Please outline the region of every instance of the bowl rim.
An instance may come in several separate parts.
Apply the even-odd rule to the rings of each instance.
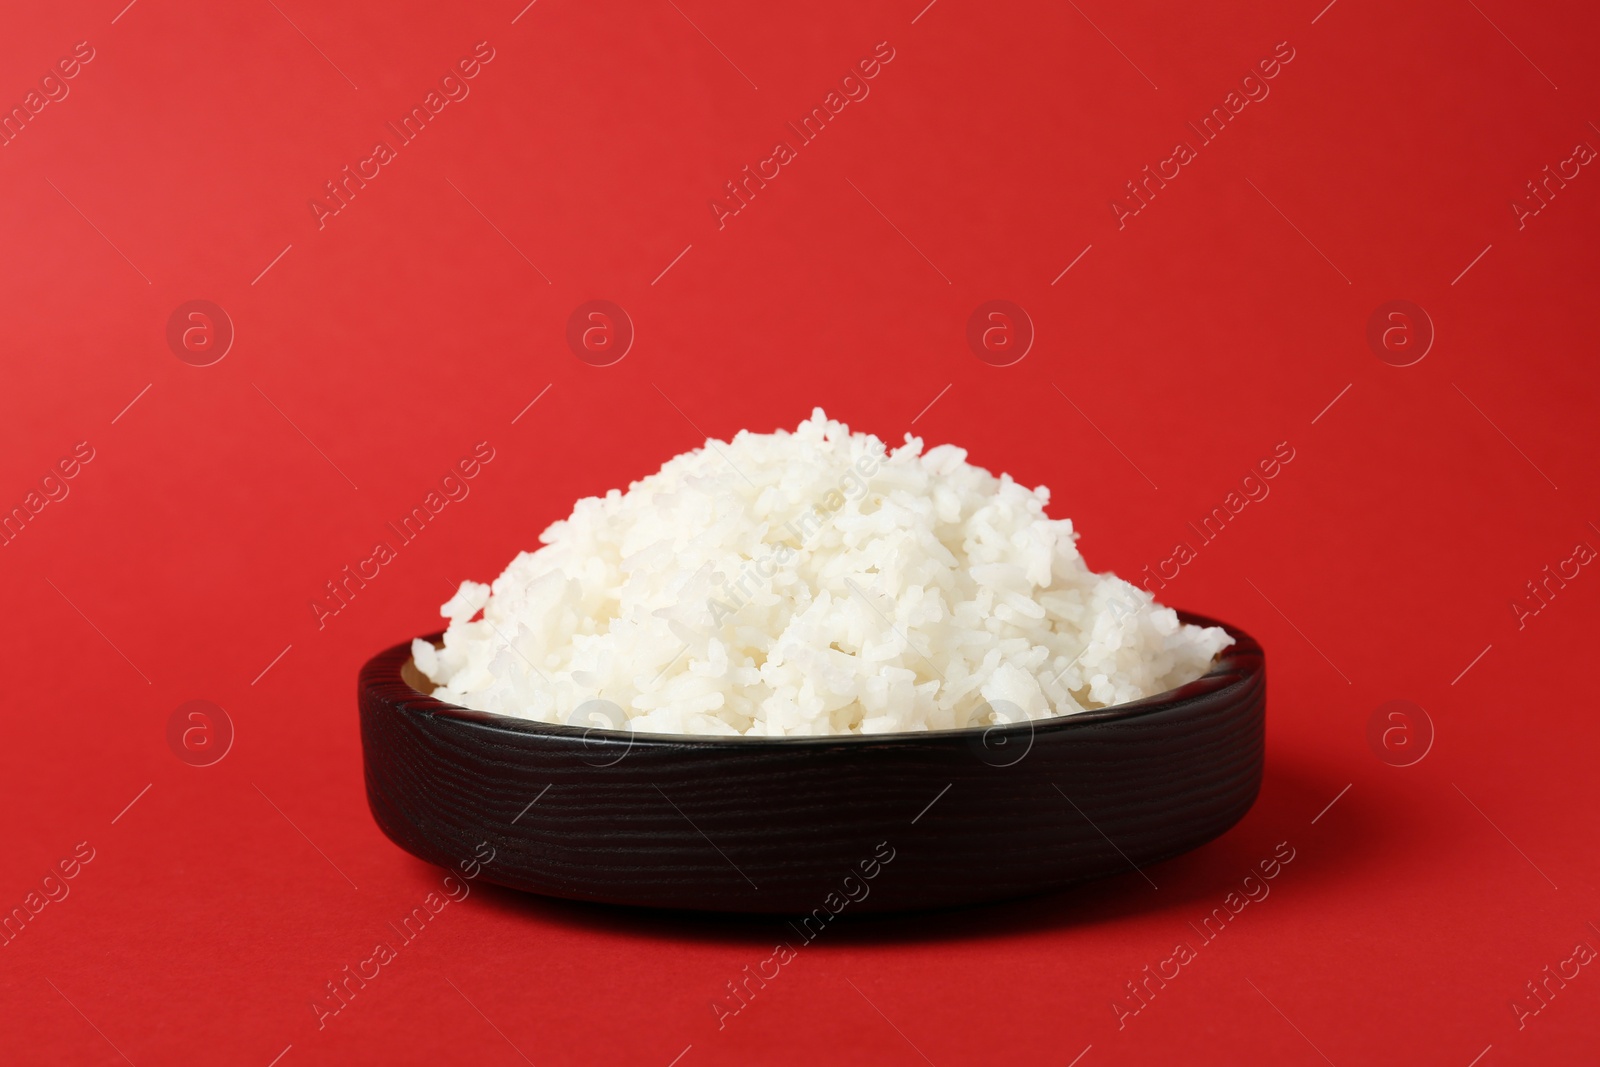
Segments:
[[[705,735],[639,732],[553,723],[467,708],[439,699],[414,687],[403,675],[404,668],[413,666],[409,640],[377,653],[362,666],[359,681],[360,693],[388,706],[511,733],[569,739],[592,745],[612,745],[744,749],[754,746],[817,747],[912,744],[942,741],[1001,741],[1135,720],[1254,684],[1264,670],[1264,650],[1250,634],[1227,622],[1174,608],[1181,623],[1222,627],[1235,641],[1216,656],[1205,673],[1179,687],[1133,701],[1047,719],[949,729],[866,734],[809,735],[792,737]],[[432,642],[442,637],[442,631],[418,636]]]

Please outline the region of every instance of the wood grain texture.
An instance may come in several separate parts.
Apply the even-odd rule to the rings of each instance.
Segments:
[[[1236,641],[1200,680],[1140,702],[1049,721],[979,730],[848,738],[720,739],[628,734],[522,721],[447,705],[418,690],[408,642],[378,654],[359,673],[359,698],[368,800],[375,819],[392,841],[424,860],[452,868],[486,840],[496,852],[481,876],[504,886],[563,898],[664,908],[801,915],[823,907],[862,864],[891,851],[852,912],[920,909],[1013,898],[1133,870],[1191,849],[1223,833],[1243,816],[1258,794],[1264,758],[1265,671],[1262,650],[1249,635],[1227,626]],[[1226,625],[1185,613],[1187,622]]]

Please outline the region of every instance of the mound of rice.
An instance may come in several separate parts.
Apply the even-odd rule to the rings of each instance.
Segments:
[[[679,455],[626,491],[578,500],[570,517],[545,529],[539,550],[519,554],[491,586],[467,580],[441,610],[449,622],[442,650],[417,640],[412,655],[442,700],[506,716],[668,734],[771,736],[866,734],[952,729],[1065,715],[1151,696],[1195,679],[1232,640],[1222,629],[1185,625],[1140,587],[1089,569],[1077,550],[1071,520],[1046,518],[1047,488],[1030,489],[965,462],[966,451],[948,444],[927,450],[911,435],[892,453],[873,435],[855,434],[817,409],[793,432],[749,433]]]

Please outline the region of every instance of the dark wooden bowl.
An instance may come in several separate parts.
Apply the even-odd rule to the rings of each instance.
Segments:
[[[555,897],[663,908],[800,915],[921,909],[1021,897],[1144,867],[1216,838],[1242,818],[1257,796],[1263,769],[1265,673],[1262,649],[1248,634],[1228,625],[1235,642],[1203,677],[1178,689],[1136,702],[1058,719],[984,729],[832,738],[752,739],[647,735],[546,724],[465,709],[432,698],[404,643],[374,656],[359,673],[359,700],[368,800],[377,823],[396,844],[426,861],[453,869],[487,841],[494,854],[480,876],[505,886]],[[1227,625],[1184,613],[1186,622]]]

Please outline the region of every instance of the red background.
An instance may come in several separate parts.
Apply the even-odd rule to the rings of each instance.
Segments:
[[[1597,547],[1592,308],[1600,182],[1586,167],[1520,228],[1510,203],[1582,141],[1598,147],[1593,14],[1577,3],[1262,4],[827,3],[765,13],[725,2],[366,4],[333,13],[300,0],[214,5],[98,0],[11,11],[0,39],[0,102],[13,107],[81,40],[95,56],[0,154],[5,419],[0,503],[11,509],[81,440],[95,457],[0,553],[11,683],[0,755],[0,908],[16,908],[82,840],[96,856],[0,953],[0,1059],[31,1063],[672,1063],[1034,1063],[1593,1063],[1600,975],[1586,967],[1520,1028],[1511,1003],[1582,940],[1600,948],[1591,661],[1600,578],[1583,571],[1519,628],[1512,601],[1582,541]],[[526,898],[479,883],[320,1031],[310,1001],[441,881],[382,837],[365,809],[353,693],[357,666],[375,650],[433,627],[450,581],[490,578],[579,497],[623,485],[710,436],[794,426],[817,403],[858,430],[963,444],[976,462],[1052,488],[1093,566],[1131,576],[1156,563],[1280,441],[1296,458],[1160,595],[1167,602],[1232,620],[1263,640],[1272,665],[1267,780],[1239,827],[1190,856],[1082,890],[1012,905],[837,924],[719,1031],[710,1001],[786,933],[780,922],[647,914]],[[470,491],[320,630],[308,603],[481,440],[496,450]],[[495,56],[419,137],[320,229],[307,203],[483,40]],[[707,203],[884,40],[895,59],[722,230]],[[1120,1030],[1112,1003],[1284,840],[1297,856],[1255,903]],[[1108,204],[1282,42],[1295,58],[1122,230]],[[591,298],[625,307],[638,337],[621,363],[588,366],[564,342],[568,314]],[[1038,338],[1024,360],[994,368],[966,347],[967,316],[990,298],[1025,307]],[[1391,367],[1366,342],[1368,316],[1395,298],[1425,307],[1438,337],[1421,363]],[[167,719],[191,698],[225,707],[237,737],[221,763],[194,768],[168,747]],[[167,347],[167,316],[191,298],[220,304],[237,333],[221,362],[196,368]],[[1437,736],[1420,763],[1394,768],[1368,743],[1368,719],[1395,698],[1424,707]]]

